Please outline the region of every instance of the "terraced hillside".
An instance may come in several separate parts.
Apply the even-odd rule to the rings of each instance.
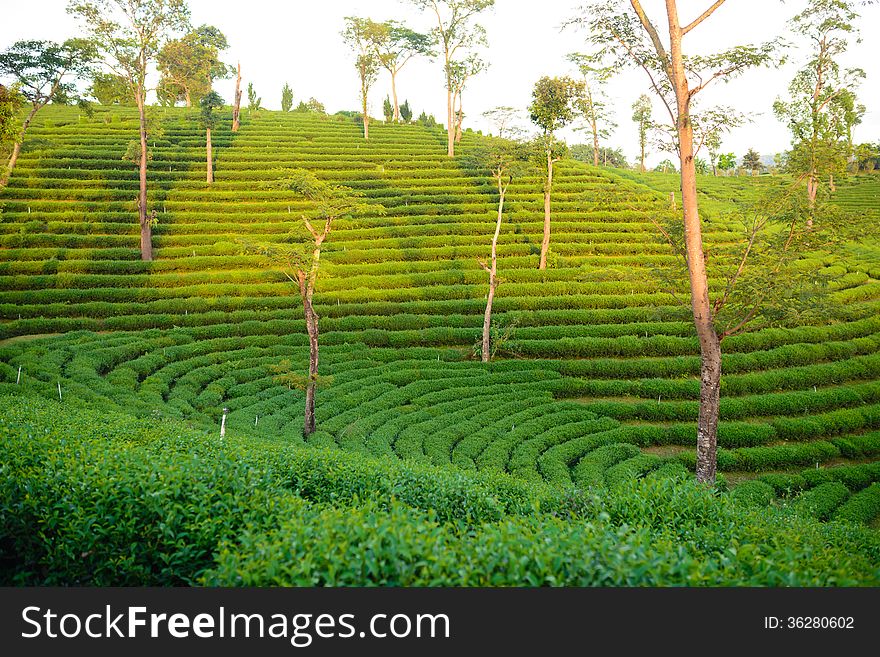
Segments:
[[[698,394],[698,347],[688,313],[654,281],[653,267],[672,258],[649,218],[667,207],[655,191],[618,175],[575,162],[561,165],[555,186],[551,268],[537,271],[542,219],[538,177],[513,182],[499,246],[498,333],[505,337],[498,359],[485,367],[472,356],[480,331],[487,280],[476,259],[487,256],[497,199],[486,175],[446,156],[443,133],[422,127],[375,125],[365,143],[356,124],[330,117],[264,112],[247,117],[241,132],[215,131],[216,184],[205,186],[202,137],[196,120],[182,109],[160,110],[150,166],[151,206],[157,213],[155,262],[140,262],[134,205],[137,171],[121,158],[136,130],[134,112],[102,109],[90,120],[67,108],[48,108],[29,134],[34,136],[0,202],[1,392],[80,400],[81,405],[121,410],[148,418],[187,420],[195,426],[217,426],[222,407],[228,407],[230,436],[253,434],[301,441],[302,394],[274,382],[270,366],[286,358],[305,370],[308,352],[300,303],[284,275],[244,250],[241,241],[284,240],[308,206],[264,185],[292,168],[307,168],[324,180],[348,184],[387,209],[385,215],[339,222],[326,245],[315,302],[321,319],[322,369],[333,381],[318,394],[318,431],[309,442],[382,457],[395,457],[468,470],[504,470],[522,478],[554,484],[602,485],[691,468]],[[744,501],[765,503],[778,496],[815,494],[826,505],[814,514],[827,519],[848,505],[867,509],[851,516],[870,523],[880,512],[875,461],[880,453],[880,265],[877,244],[855,248],[846,262],[816,260],[834,276],[839,313],[823,326],[770,328],[726,339],[718,466],[733,481],[764,477],[741,492]],[[734,238],[724,223],[710,219],[708,239],[717,243]],[[466,133],[464,151],[480,137]],[[800,498],[812,514],[819,503]]]

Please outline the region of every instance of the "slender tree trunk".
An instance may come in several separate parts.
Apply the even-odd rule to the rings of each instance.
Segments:
[[[598,134],[597,125],[595,119],[591,121],[593,141],[594,166],[599,167],[599,149]]]
[[[453,106],[453,94],[450,81],[448,79],[447,84],[447,153],[448,157],[454,157],[455,144],[454,140],[455,132]]]
[[[363,117],[364,139],[367,140],[369,139],[369,119],[367,111],[367,93],[364,88],[363,95]]]
[[[547,256],[549,248],[551,232],[551,193],[553,178],[553,160],[551,152],[548,149],[547,156],[547,177],[544,188],[544,219],[543,236],[540,255],[539,270],[546,270]]]
[[[695,165],[693,150],[693,128],[689,113],[690,95],[682,57],[682,31],[679,23],[675,0],[666,0],[670,31],[671,79],[676,95],[678,119],[677,128],[679,136],[683,217],[693,319],[701,350],[700,404],[697,433],[697,452],[696,475],[699,482],[714,483],[717,466],[717,431],[719,408],[721,365],[721,352],[720,341],[714,326],[709,296],[708,282],[698,206]]]
[[[498,285],[497,272],[497,244],[499,237],[502,223],[504,199],[505,197],[506,189],[499,181],[499,193],[500,195],[496,225],[491,247],[491,263],[489,269],[489,289],[486,308],[484,315],[481,356],[482,362],[489,362],[490,356],[490,342],[491,320],[492,308],[496,289]]]
[[[145,94],[142,86],[137,91],[137,100],[139,115],[140,149],[139,170],[139,185],[138,208],[140,227],[140,241],[141,259],[145,261],[153,260],[152,249],[152,227],[147,210],[147,128],[145,112]]]
[[[316,431],[315,408],[315,402],[319,356],[318,333],[318,317],[313,308],[310,295],[303,296],[307,333],[308,331],[310,353],[309,358],[309,376],[306,388],[304,424],[303,437],[307,437]]]
[[[206,153],[207,175],[206,181],[210,184],[214,182],[213,170],[212,147],[212,137],[211,128],[206,128]]]
[[[240,61],[237,65],[237,74],[235,92],[233,110],[232,132],[238,132],[240,128],[240,108],[242,93],[240,89],[241,77]]]
[[[192,107],[192,103],[191,96],[189,88],[185,89],[185,105],[188,109]]]
[[[393,99],[393,112],[394,110],[393,119],[395,122],[399,123],[401,119],[397,93],[396,88],[396,77],[397,71],[392,69],[391,74],[392,97]]]
[[[15,141],[11,155],[9,159],[5,170],[0,177],[0,191],[6,186],[16,165],[21,149],[22,144],[26,133],[35,115],[45,104],[40,105],[34,105],[22,125],[22,129],[19,138]]]
[[[814,217],[816,201],[819,183],[818,176],[815,170],[810,172],[807,179],[807,188],[809,211],[806,225],[808,229],[812,229],[814,222]]]
[[[640,141],[640,169],[643,174],[645,171],[645,142],[643,137]]]

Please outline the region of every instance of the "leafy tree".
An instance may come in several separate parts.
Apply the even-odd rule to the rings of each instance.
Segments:
[[[637,125],[640,153],[639,165],[640,171],[645,172],[645,161],[647,138],[649,129],[651,125],[651,114],[652,110],[650,98],[643,93],[632,105],[633,114],[632,119]]]
[[[329,236],[335,221],[339,219],[360,216],[368,213],[372,216],[384,214],[384,209],[381,205],[370,204],[363,200],[362,194],[344,186],[329,184],[319,180],[307,171],[294,170],[284,172],[282,179],[266,184],[272,188],[290,192],[295,196],[310,202],[311,210],[308,217],[302,216],[304,232],[292,232],[288,242],[257,244],[244,243],[247,249],[266,255],[273,264],[280,267],[287,278],[296,285],[302,301],[309,343],[309,364],[308,377],[303,383],[306,398],[303,436],[307,437],[316,431],[315,410],[315,396],[318,383],[319,347],[318,315],[314,308],[313,297],[319,271],[320,259],[323,245]]]
[[[728,172],[736,168],[736,158],[735,154],[731,152],[732,153],[725,153],[719,154],[718,159],[718,168],[725,172]]]
[[[0,74],[12,80],[20,97],[31,106],[21,126],[5,169],[0,175],[0,190],[5,187],[14,169],[26,134],[35,115],[50,102],[65,104],[73,100],[83,101],[78,95],[73,80],[88,74],[97,53],[94,47],[89,41],[81,39],[71,39],[61,44],[49,41],[18,41],[0,55]]]
[[[298,105],[295,111],[300,112],[322,114],[326,114],[325,106],[319,101],[313,97],[306,102],[301,101]]]
[[[711,167],[713,176],[717,176],[718,162],[720,155],[721,142],[720,135],[716,134],[709,134],[705,141],[709,155],[709,163]]]
[[[392,105],[390,98],[387,95],[383,102],[383,112],[386,122],[390,122],[394,120],[395,112],[394,108]]]
[[[14,140],[18,137],[20,128],[17,123],[18,113],[23,104],[24,100],[15,88],[10,88],[0,84],[0,145]]]
[[[494,5],[494,0],[409,0],[420,10],[430,10],[436,19],[436,24],[430,34],[442,53],[447,93],[447,155],[452,158],[455,153],[455,139],[457,132],[457,125],[455,113],[455,102],[456,76],[462,73],[455,63],[468,61],[468,53],[477,47],[486,44],[486,33],[482,26],[473,22],[477,15]],[[464,85],[464,80],[460,80],[460,86]]]
[[[497,137],[504,138],[511,135],[520,135],[521,129],[517,124],[520,112],[511,106],[500,106],[483,113],[483,116],[494,126],[497,131]]]
[[[417,119],[417,123],[425,127],[430,128],[436,127],[437,123],[434,115],[428,115],[423,111]]]
[[[355,17],[345,17],[346,27],[342,33],[343,38],[346,43],[355,53],[355,65],[360,81],[360,93],[365,141],[369,138],[369,129],[368,100],[369,90],[375,82],[378,76],[380,61],[370,42],[370,26],[372,21]]]
[[[575,81],[569,77],[560,77],[552,78],[544,76],[535,84],[529,109],[531,121],[541,129],[542,134],[539,138],[539,148],[546,157],[546,170],[543,187],[544,199],[544,225],[539,264],[539,269],[543,271],[546,267],[550,240],[551,202],[551,195],[553,180],[553,165],[565,155],[567,148],[555,138],[555,132],[571,123],[577,117],[584,91],[584,83]]]
[[[413,115],[412,110],[407,100],[400,106],[400,116],[404,123],[410,123]]]
[[[664,159],[655,167],[654,171],[664,173],[675,173],[677,170],[674,163],[668,159]]]
[[[212,143],[212,131],[216,123],[216,117],[213,111],[223,106],[224,102],[221,96],[214,91],[210,91],[199,100],[201,110],[200,117],[201,126],[206,130],[206,143],[207,183],[211,185],[214,181],[213,168]]]
[[[788,161],[788,169],[805,180],[808,200],[814,205],[821,177],[830,177],[846,168],[847,147],[843,140],[849,133],[854,120],[855,90],[866,75],[860,68],[842,69],[838,60],[848,48],[848,35],[856,33],[855,22],[858,16],[849,0],[810,0],[808,7],[790,21],[791,29],[810,43],[813,50],[812,56],[795,76],[789,86],[789,101],[777,100],[774,104],[775,115],[787,124],[792,134],[793,149]],[[847,103],[851,108],[849,115],[845,110]]]
[[[248,105],[248,111],[257,111],[262,109],[262,98],[257,96],[257,95],[252,82],[250,82],[247,87]]]
[[[429,35],[416,32],[396,21],[388,21],[379,23],[366,19],[364,26],[365,36],[380,65],[389,72],[391,79],[391,88],[392,116],[394,120],[399,122],[401,118],[397,90],[397,75],[410,60],[418,55],[427,56],[433,55],[431,39]]]
[[[98,71],[93,74],[91,86],[89,88],[88,93],[102,105],[135,105],[135,99],[130,87],[125,78],[111,73],[103,73]]]
[[[754,149],[750,148],[743,157],[742,164],[744,168],[750,171],[751,175],[755,175],[755,173],[761,171],[763,168],[763,164],[760,155]]]
[[[228,48],[227,39],[217,27],[202,25],[178,39],[168,41],[158,53],[157,66],[161,76],[157,92],[160,99],[171,106],[182,100],[187,108],[211,91],[214,80],[228,78],[231,74],[233,69],[219,60],[220,53]]]
[[[467,80],[477,75],[487,68],[487,64],[476,55],[472,53],[462,61],[452,61],[449,65],[449,81],[453,86],[454,143],[460,143],[462,135],[462,128],[464,115],[462,107],[462,96]]]
[[[147,146],[148,135],[146,109],[147,79],[149,65],[154,62],[162,47],[172,33],[185,30],[189,27],[189,9],[183,0],[71,0],[67,11],[80,20],[87,34],[98,47],[112,73],[124,77],[135,98],[139,115],[139,143],[135,146],[138,150],[139,182],[138,206],[141,258],[152,261],[152,224],[147,205],[147,162],[149,158]]]
[[[677,130],[676,147],[680,162],[683,248],[688,274],[692,315],[700,346],[701,359],[700,402],[697,429],[697,479],[701,482],[714,482],[717,465],[717,428],[720,402],[721,342],[726,334],[716,329],[710,299],[696,183],[694,126],[690,109],[696,96],[716,80],[728,80],[750,68],[771,63],[780,45],[778,40],[759,45],[738,45],[714,54],[691,56],[684,53],[684,38],[710,18],[726,0],[716,0],[688,24],[681,23],[676,0],[666,0],[662,25],[668,27],[663,38],[639,0],[598,0],[584,7],[583,17],[573,22],[587,25],[591,32],[590,41],[602,49],[613,67],[633,66],[645,72],[652,88],[668,113],[671,125]]]
[[[708,175],[710,171],[710,166],[708,162],[704,159],[700,158],[695,158],[695,169],[697,174]]]
[[[599,166],[600,160],[600,153],[599,140],[608,138],[611,132],[616,126],[612,119],[611,109],[608,103],[604,87],[613,74],[613,68],[601,65],[602,58],[600,54],[589,54],[573,53],[568,55],[568,59],[577,66],[583,76],[584,92],[580,104],[580,110],[592,136],[593,144],[593,166]]]
[[[880,160],[880,144],[862,143],[855,147],[855,159],[858,171],[865,171],[869,172],[878,167],[878,160]]]
[[[485,363],[489,361],[492,354],[490,341],[491,335],[493,303],[497,288],[501,281],[497,274],[497,245],[502,226],[504,205],[507,191],[511,182],[526,171],[529,158],[529,153],[526,145],[519,141],[497,137],[491,137],[480,141],[479,145],[468,155],[477,168],[488,169],[498,191],[499,200],[495,228],[491,243],[490,256],[489,260],[477,260],[489,276],[489,288],[485,310],[481,346],[481,360]],[[502,127],[495,124],[500,132]]]
[[[285,83],[282,89],[281,100],[281,108],[284,113],[291,111],[293,104],[293,93],[292,89],[288,83]]]

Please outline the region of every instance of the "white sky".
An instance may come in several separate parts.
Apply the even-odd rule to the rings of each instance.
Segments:
[[[429,15],[416,12],[404,0],[189,0],[193,25],[213,24],[223,31],[232,47],[224,54],[227,62],[241,61],[244,84],[252,81],[266,108],[279,110],[282,84],[290,82],[297,103],[314,95],[330,112],[358,108],[358,83],[352,57],[339,36],[345,15],[366,16],[375,20],[398,19],[423,32],[432,26]],[[541,75],[574,74],[565,54],[586,49],[584,35],[573,29],[560,32],[560,24],[576,14],[582,0],[496,0],[496,7],[479,18],[488,31],[489,49],[484,58],[492,63],[488,71],[470,82],[464,93],[465,127],[488,130],[481,112],[503,104],[525,109],[534,83]],[[701,106],[716,104],[734,105],[756,121],[731,133],[724,139],[724,148],[741,155],[751,146],[765,156],[789,148],[789,132],[773,116],[771,106],[777,95],[784,94],[794,72],[807,55],[803,49],[790,51],[792,62],[778,69],[754,69],[740,79],[701,92]],[[731,45],[765,41],[785,32],[786,20],[803,9],[805,0],[728,0],[713,16],[685,38],[686,53],[710,52]],[[37,0],[14,2],[3,0],[3,20],[0,24],[0,50],[20,39],[49,39],[59,41],[76,34],[76,23],[65,11],[67,0]],[[876,55],[876,42],[880,34],[880,5],[860,7],[862,44],[852,43],[843,63],[864,68],[868,76],[858,95],[869,110],[854,135],[856,142],[880,140],[880,59]],[[408,99],[416,117],[424,109],[445,124],[446,102],[441,63],[413,59],[397,77],[400,100]],[[637,142],[629,106],[648,87],[644,72],[624,71],[608,87],[618,125],[609,144],[622,147],[629,160],[636,158]],[[371,115],[380,117],[382,100],[390,90],[388,75],[383,74],[371,93]],[[711,0],[679,0],[682,22],[687,22],[711,4]],[[662,0],[645,0],[646,10],[660,26],[665,16]],[[229,102],[233,94],[234,81],[226,80],[214,86]],[[648,162],[654,163],[666,156],[653,153]],[[655,118],[662,118],[660,105],[655,106]]]

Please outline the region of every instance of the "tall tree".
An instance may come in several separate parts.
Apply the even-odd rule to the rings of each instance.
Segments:
[[[461,140],[464,114],[462,104],[462,94],[468,80],[482,72],[487,68],[487,64],[475,54],[471,53],[464,61],[454,61],[450,63],[450,79],[453,89],[454,142],[458,144]]]
[[[95,48],[89,41],[81,39],[70,39],[62,44],[46,41],[18,41],[0,55],[0,75],[12,79],[19,95],[31,106],[22,124],[5,169],[0,175],[0,189],[6,186],[16,164],[24,138],[35,115],[50,102],[65,103],[79,99],[74,80],[89,73],[96,54]]]
[[[389,123],[394,120],[395,112],[390,98],[386,96],[383,102],[383,114],[387,123]]]
[[[601,55],[595,54],[572,53],[568,55],[568,59],[577,66],[583,78],[584,86],[584,92],[580,105],[580,111],[587,124],[587,128],[592,136],[593,150],[593,166],[600,166],[600,153],[599,140],[608,138],[615,125],[612,119],[611,109],[608,103],[604,87],[613,74],[613,68],[602,65]]]
[[[380,63],[379,58],[371,44],[370,35],[372,21],[356,17],[345,17],[346,26],[342,33],[343,38],[346,43],[355,52],[355,65],[360,81],[360,90],[364,135],[365,140],[369,139],[369,102],[368,98],[370,89],[377,79]]]
[[[213,166],[212,139],[212,131],[216,124],[216,116],[213,111],[223,106],[224,102],[221,96],[217,92],[211,91],[201,97],[199,102],[201,111],[200,114],[200,122],[202,126],[206,131],[206,161],[207,169],[206,182],[211,185],[214,181]]]
[[[400,107],[400,116],[402,121],[407,124],[411,122],[413,114],[410,105],[406,99]]]
[[[443,56],[447,95],[447,155],[452,158],[455,153],[456,122],[454,101],[455,79],[456,68],[454,62],[467,60],[467,52],[486,43],[486,33],[482,26],[473,22],[477,15],[494,5],[494,0],[411,0],[415,6],[422,10],[432,12],[437,22],[431,33]]]
[[[147,206],[147,181],[148,141],[146,108],[147,80],[148,68],[172,33],[186,30],[189,26],[189,10],[184,0],[71,0],[67,10],[80,20],[86,32],[98,46],[104,56],[104,61],[113,73],[125,78],[135,98],[139,115],[139,185],[138,206],[141,259],[152,260],[152,223]]]
[[[839,60],[848,47],[848,35],[858,35],[855,25],[858,15],[849,0],[810,0],[808,7],[790,21],[791,29],[810,43],[812,56],[795,76],[789,86],[789,101],[777,100],[774,104],[775,115],[787,124],[792,134],[793,151],[789,159],[789,168],[805,181],[809,204],[814,205],[821,177],[830,177],[845,166],[847,153],[841,142],[847,133],[845,113],[835,111],[837,102],[849,95],[854,103],[856,89],[866,73],[860,68],[841,68]]]
[[[562,158],[566,151],[565,145],[556,139],[555,132],[571,123],[577,116],[584,90],[584,83],[576,81],[567,76],[551,78],[544,75],[534,86],[529,110],[531,121],[540,128],[542,133],[538,140],[538,146],[546,160],[546,168],[543,188],[544,200],[544,220],[543,235],[538,269],[545,270],[547,263],[551,230],[551,194],[553,182],[553,165]]]
[[[157,67],[161,76],[157,92],[160,98],[172,105],[182,100],[186,107],[191,107],[211,91],[214,79],[225,79],[231,75],[232,68],[220,61],[220,53],[228,48],[227,39],[217,27],[202,25],[178,39],[168,41],[158,53]]]
[[[302,301],[309,343],[309,366],[308,375],[303,385],[305,396],[304,436],[309,436],[316,431],[315,410],[315,399],[319,373],[319,317],[313,306],[313,298],[318,275],[323,244],[329,236],[335,221],[341,218],[358,216],[368,213],[373,216],[384,213],[384,207],[364,202],[361,194],[347,187],[329,184],[318,180],[309,171],[291,171],[280,180],[269,184],[272,188],[284,190],[310,202],[311,208],[310,217],[302,216],[305,234],[292,234],[290,243],[279,243],[247,245],[249,249],[266,255],[276,265],[281,267],[288,279],[296,285]]]
[[[484,140],[469,155],[478,167],[488,170],[498,191],[498,205],[496,222],[491,244],[489,260],[477,260],[489,277],[489,287],[484,315],[481,348],[481,359],[484,363],[489,361],[492,354],[491,331],[493,303],[497,288],[501,281],[498,275],[498,267],[497,246],[501,231],[506,194],[512,181],[524,171],[528,160],[527,147],[519,141],[497,137],[491,137]]]
[[[639,164],[641,173],[646,171],[645,164],[646,148],[648,133],[652,121],[651,117],[652,107],[650,97],[643,93],[632,105],[633,114],[632,119],[637,125],[640,154]]]
[[[292,110],[293,104],[293,93],[292,89],[288,83],[285,83],[282,89],[281,100],[281,110],[286,113]]]
[[[410,60],[417,56],[433,56],[431,40],[429,35],[416,32],[396,21],[389,21],[378,23],[367,19],[364,26],[365,36],[377,59],[381,66],[389,72],[391,79],[391,101],[393,109],[392,117],[394,121],[400,122],[400,110],[397,91],[397,75]]]
[[[644,71],[678,132],[677,143],[680,166],[685,261],[687,266],[692,314],[701,352],[700,401],[697,431],[697,480],[703,482],[714,482],[717,465],[717,430],[720,394],[721,360],[721,341],[726,335],[716,330],[710,300],[696,182],[694,134],[690,108],[695,96],[716,80],[727,80],[751,67],[768,64],[779,45],[778,41],[755,46],[750,45],[738,46],[711,55],[685,56],[683,40],[715,13],[726,0],[717,0],[687,23],[682,24],[676,0],[665,0],[666,41],[638,0],[603,0],[589,5],[581,22],[590,27],[592,43],[604,48],[615,66],[634,66]]]
[[[240,128],[240,116],[242,95],[241,86],[241,71],[240,62],[238,62],[236,66],[236,82],[233,103],[233,117],[231,131],[236,134]]]

